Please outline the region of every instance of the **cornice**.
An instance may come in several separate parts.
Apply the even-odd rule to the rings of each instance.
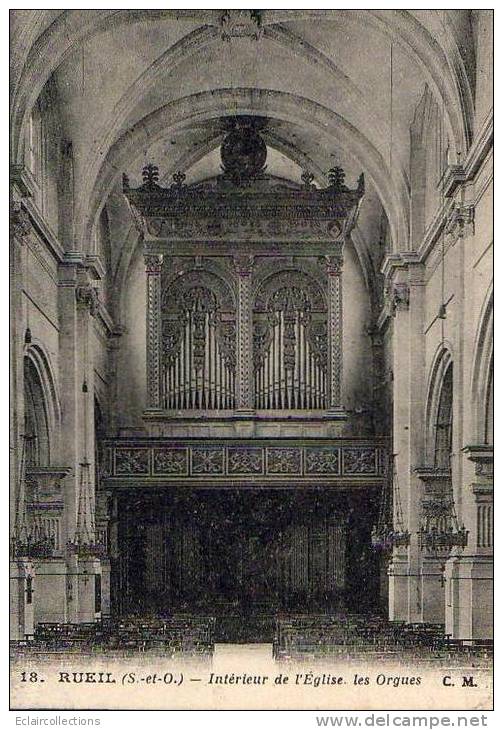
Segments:
[[[23,201],[23,206],[30,217],[34,230],[38,235],[59,264],[63,261],[65,254],[64,250],[56,235],[50,226],[45,220],[31,198],[25,198]]]
[[[472,180],[476,175],[489,154],[492,150],[493,144],[493,130],[494,126],[493,109],[491,108],[467,154],[464,167],[467,180]]]
[[[25,165],[11,165],[10,172],[10,177],[11,183],[16,190],[20,198],[28,198],[33,197],[38,186],[30,170]]]
[[[493,112],[492,108],[483,123],[466,156],[464,164],[448,165],[445,171],[440,184],[445,196],[449,198],[454,196],[460,186],[467,182],[473,181],[492,149],[493,143]]]
[[[105,304],[99,299],[96,315],[97,319],[103,327],[106,333],[106,337],[112,337],[117,335],[117,328]]]

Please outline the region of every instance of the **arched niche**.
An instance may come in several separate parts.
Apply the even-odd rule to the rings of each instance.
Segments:
[[[32,357],[25,357],[24,362],[24,435],[26,447],[26,466],[48,466],[50,462],[51,452],[49,418],[47,405],[42,382]]]
[[[426,413],[426,456],[428,464],[438,469],[450,469],[450,457],[452,449],[452,416],[453,394],[453,362],[450,350],[444,343],[439,349],[430,374]]]
[[[493,323],[493,293],[492,286],[487,295],[479,321],[475,342],[474,359],[472,369],[472,393],[473,443],[488,444],[493,442],[493,399],[494,395],[493,374],[493,352],[494,346]]]

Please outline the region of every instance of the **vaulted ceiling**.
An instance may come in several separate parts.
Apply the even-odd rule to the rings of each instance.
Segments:
[[[302,169],[309,169],[321,185],[326,181],[326,170],[338,164],[346,170],[348,184],[353,184],[362,170],[366,174],[367,191],[359,222],[359,237],[370,251],[377,238],[384,209],[396,248],[408,246],[410,124],[426,84],[442,109],[450,150],[462,156],[469,146],[472,130],[474,89],[472,27],[474,11],[400,10],[265,10],[261,11],[179,10],[42,10],[16,11],[12,18],[12,155],[15,162],[23,159],[23,125],[45,82],[53,75],[61,104],[63,136],[73,142],[76,188],[75,247],[85,248],[98,214],[106,203],[110,210],[112,238],[121,246],[130,223],[120,192],[121,173],[127,171],[134,185],[145,162],[155,162],[165,178],[182,168],[191,182],[217,173],[225,116],[239,114],[260,115],[268,120],[263,134],[270,151],[268,162],[271,173],[298,180]]]

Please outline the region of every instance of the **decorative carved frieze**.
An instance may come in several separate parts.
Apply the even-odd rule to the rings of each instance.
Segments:
[[[353,190],[336,180],[326,188],[318,189],[313,186],[294,188],[263,181],[251,187],[251,180],[262,179],[260,171],[265,160],[248,159],[248,146],[234,139],[233,150],[240,149],[239,170],[233,162],[232,174],[224,171],[216,181],[186,185],[174,185],[166,189],[158,185],[158,172],[152,173],[150,165],[145,168],[145,182],[138,189],[132,189],[127,178],[123,181],[123,191],[131,207],[134,219],[142,219],[141,228],[152,238],[172,240],[196,240],[209,241],[230,239],[235,241],[263,240],[344,242],[355,223],[360,201],[364,193],[364,179],[360,177],[357,188]],[[253,149],[262,149],[259,143],[265,146],[255,128],[253,134],[257,141]],[[242,124],[242,135],[251,135],[249,125]],[[240,133],[234,130],[226,138],[235,136]],[[243,195],[244,182],[249,187]],[[226,152],[225,139],[221,154]],[[255,171],[254,163],[259,164],[259,171]],[[248,171],[249,163],[254,168]]]
[[[305,451],[306,474],[340,474],[341,470],[340,457],[340,448],[326,447],[308,447]]]
[[[379,466],[377,462],[378,454],[374,448],[348,448],[343,450],[343,469],[345,474],[376,474]]]
[[[196,478],[211,482],[231,481],[238,476],[247,477],[263,477],[267,482],[282,481],[287,478],[294,477],[315,483],[333,480],[343,483],[364,478],[380,482],[385,478],[387,458],[385,447],[366,442],[357,445],[320,443],[316,444],[288,443],[272,446],[265,442],[258,444],[252,439],[233,440],[229,445],[207,439],[205,444],[196,444],[180,439],[162,446],[157,442],[150,445],[125,447],[120,445],[120,438],[110,448],[114,454],[112,473],[102,481],[106,489],[111,489],[118,479],[121,483],[137,479],[157,482],[161,479],[176,483],[182,480]]]
[[[230,447],[227,451],[227,470],[229,474],[263,474],[263,451],[261,448],[247,447]]]
[[[272,474],[298,474],[301,470],[301,450],[298,448],[268,447],[266,453],[268,472]]]
[[[118,475],[149,475],[149,450],[144,448],[119,448],[115,450],[115,473]]]
[[[215,447],[206,448],[194,447],[191,452],[192,462],[192,474],[210,474],[212,475],[224,473],[224,452],[222,448]]]
[[[188,449],[183,448],[174,448],[154,449],[153,454],[153,473],[156,475],[186,475],[188,472]]]

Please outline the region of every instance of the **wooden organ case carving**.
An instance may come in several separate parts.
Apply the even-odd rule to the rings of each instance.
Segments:
[[[236,345],[236,307],[230,288],[218,276],[203,270],[190,270],[170,282],[168,275],[162,278],[161,311],[161,380],[162,408],[169,410],[201,409],[208,410],[221,410],[235,408]]]
[[[342,412],[342,268],[344,243],[354,225],[364,189],[363,174],[353,191],[344,184],[344,172],[338,168],[331,170],[329,186],[320,190],[312,184],[312,176],[304,175],[302,185],[265,176],[266,148],[258,132],[248,129],[245,144],[240,144],[240,124],[222,143],[223,175],[188,187],[183,173],[175,174],[171,187],[160,187],[158,168],[148,164],[143,171],[144,184],[134,190],[125,175],[123,189],[144,242],[147,276],[147,357],[148,411],[162,413],[197,410],[234,411],[249,415],[270,410]]]
[[[324,295],[316,281],[300,271],[282,270],[260,284],[254,303],[253,340],[253,351],[255,407],[259,409],[323,409],[327,407],[327,309]]]

